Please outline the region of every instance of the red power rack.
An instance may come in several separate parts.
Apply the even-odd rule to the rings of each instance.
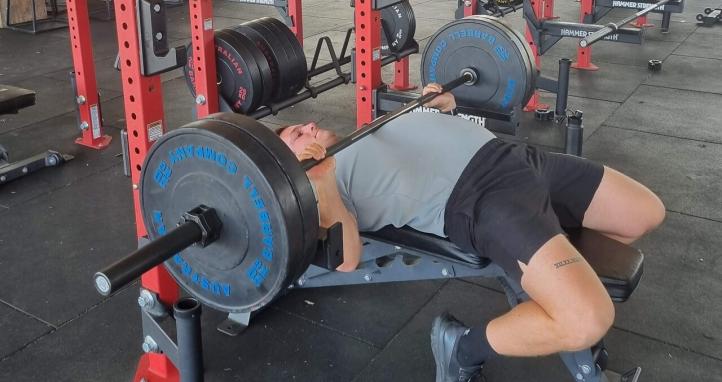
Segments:
[[[68,24],[74,68],[74,80],[76,91],[76,100],[78,109],[79,123],[82,132],[82,136],[76,139],[76,143],[95,149],[102,149],[110,145],[111,137],[103,134],[102,118],[96,80],[95,66],[93,59],[93,52],[87,0],[66,0]]]
[[[129,144],[132,187],[137,233],[139,239],[147,234],[140,210],[138,185],[144,160],[151,146],[167,129],[163,111],[163,93],[159,74],[149,77],[141,75],[141,63],[136,0],[115,0],[116,27],[119,47],[121,75]],[[357,122],[358,126],[373,120],[373,91],[382,85],[381,70],[381,37],[380,12],[373,9],[372,0],[356,0],[355,11],[355,60],[356,76]],[[199,118],[218,112],[219,106],[216,78],[213,12],[212,0],[189,0],[191,36],[194,51],[188,53],[194,61],[196,93],[196,111]],[[134,381],[178,381],[178,371],[167,356],[160,354],[144,354],[138,364]],[[142,287],[157,294],[159,300],[171,306],[179,297],[179,287],[163,267],[156,267],[142,276]],[[299,40],[303,43],[302,12],[302,0],[288,0],[288,12],[293,24],[291,27]],[[408,78],[408,56],[395,64],[394,85],[397,89],[411,89]],[[82,19],[85,24],[75,28],[88,31],[87,8],[77,8],[86,14],[76,14],[75,23]],[[90,44],[88,38],[76,48],[80,56],[87,57]],[[87,87],[95,85],[94,79],[82,83]],[[68,0],[69,4],[81,2],[85,0]],[[87,66],[82,74],[87,75]],[[73,40],[84,38],[79,36]]]
[[[525,0],[530,2],[535,15],[540,19],[550,19],[554,18],[553,13],[553,0]],[[528,25],[526,23],[524,28],[526,39],[532,50],[537,68],[537,69],[541,71],[541,60],[538,49],[535,43]],[[524,111],[533,111],[537,109],[548,109],[549,105],[539,103],[539,91],[535,89],[533,94],[526,106],[524,107]]]

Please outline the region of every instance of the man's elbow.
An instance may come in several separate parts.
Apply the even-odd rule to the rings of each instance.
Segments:
[[[362,246],[359,239],[358,243],[354,243],[348,246],[346,244],[344,247],[344,259],[343,263],[336,268],[337,271],[344,272],[351,272],[357,269],[360,263],[361,259],[362,250]]]

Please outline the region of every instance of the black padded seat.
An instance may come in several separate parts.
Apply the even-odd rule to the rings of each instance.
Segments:
[[[391,244],[413,249],[433,256],[442,257],[446,260],[450,260],[457,263],[479,269],[487,266],[491,263],[490,259],[465,252],[460,249],[454,244],[445,238],[440,237],[415,230],[409,227],[397,228],[390,226],[386,226],[380,230],[373,232],[363,232],[362,236],[385,242]]]
[[[17,113],[20,109],[34,105],[35,101],[35,92],[26,89],[0,84],[0,115],[5,114],[12,114]]]
[[[612,300],[619,302],[627,300],[638,284],[643,272],[643,254],[638,250],[607,237],[593,230],[583,229],[568,232],[570,241],[579,251],[596,272],[607,289]],[[475,268],[482,268],[488,265],[491,261],[487,258],[465,252],[461,250],[447,239],[433,235],[420,232],[408,227],[398,228],[388,226],[376,232],[364,232],[362,236],[413,249],[434,256],[439,256],[451,261]]]

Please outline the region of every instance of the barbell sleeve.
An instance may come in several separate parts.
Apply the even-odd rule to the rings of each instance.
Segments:
[[[379,129],[380,127],[394,119],[413,110],[418,107],[424,105],[438,96],[455,88],[463,84],[474,84],[477,80],[477,73],[472,69],[465,69],[459,77],[443,85],[442,86],[442,92],[432,92],[421,96],[405,104],[397,110],[388,113],[363,126],[330,147],[326,151],[326,157],[334,155],[349,146],[357,142],[363,138]],[[301,161],[302,168],[307,171],[319,164],[322,160],[310,159]]]
[[[95,289],[103,296],[108,296],[134,280],[150,269],[162,263],[184,249],[202,240],[203,236],[203,229],[195,221],[186,221],[161,237],[152,241],[113,264],[98,272],[94,276]]]
[[[661,0],[656,3],[651,5],[620,21],[613,23],[606,24],[606,26],[596,31],[591,33],[579,41],[579,47],[585,48],[592,44],[617,31],[621,27],[638,18],[647,14],[660,6],[664,5],[672,0]]]

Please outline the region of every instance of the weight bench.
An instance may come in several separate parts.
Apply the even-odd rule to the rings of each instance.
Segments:
[[[508,277],[502,269],[488,259],[462,251],[447,239],[420,232],[407,227],[398,229],[390,226],[375,232],[363,232],[362,237],[364,247],[362,260],[357,270],[349,273],[335,272],[334,268],[314,263],[297,282],[294,287],[301,288],[447,278],[476,277],[496,277],[501,284],[512,307],[529,298],[517,282]],[[568,231],[569,239],[594,269],[614,302],[625,302],[638,285],[643,272],[643,254],[638,250],[588,229]],[[607,353],[602,341],[601,342],[592,348],[570,353],[559,353],[562,359],[576,381],[593,382],[604,381],[636,382],[642,369],[637,367],[621,375],[606,369]],[[334,259],[325,265],[336,265],[340,259]]]
[[[72,156],[61,154],[53,150],[49,150],[45,152],[14,163],[10,163],[8,151],[0,144],[0,185],[4,184],[21,177],[46,167],[53,167],[58,166],[73,158]],[[7,114],[16,114],[20,109],[31,106],[35,104],[35,92],[26,89],[0,84],[0,115]]]

